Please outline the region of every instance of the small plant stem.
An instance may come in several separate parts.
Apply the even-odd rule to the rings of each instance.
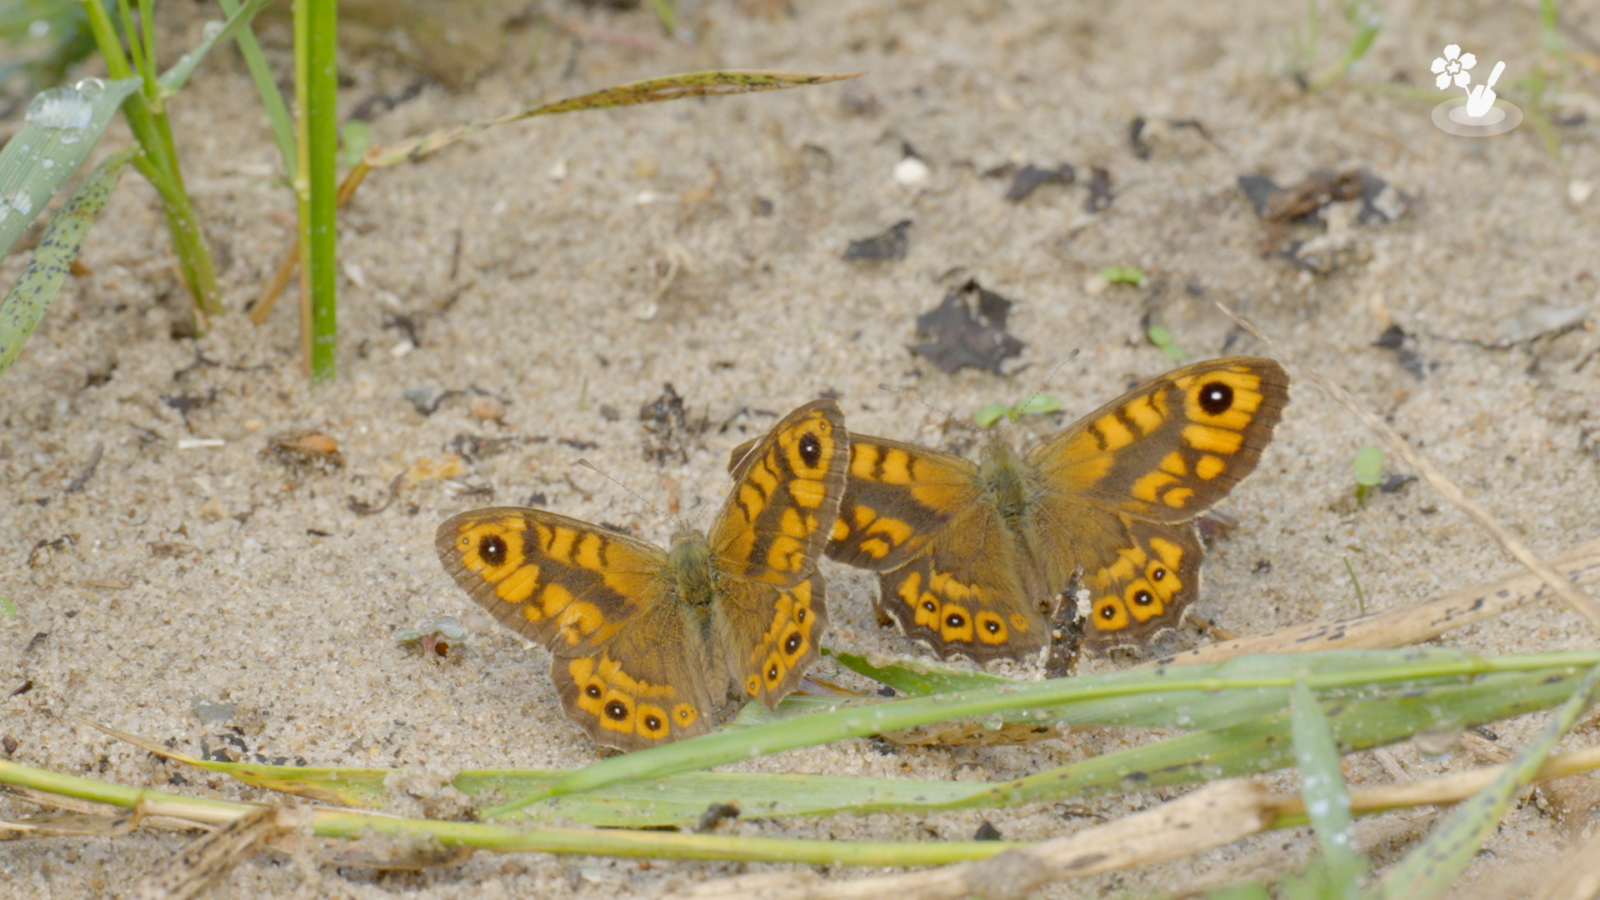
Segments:
[[[332,0],[303,0],[295,5],[296,89],[299,121],[295,183],[300,215],[299,240],[301,248],[302,322],[306,371],[314,385],[334,378],[336,342],[337,144],[336,2]]]
[[[275,83],[273,73],[263,54],[252,30],[246,26],[235,39],[266,111],[285,167],[285,174],[292,179],[296,168],[296,146],[294,126],[283,98]],[[231,18],[239,9],[238,0],[221,0],[222,9]]]
[[[935,865],[990,857],[1020,845],[1001,841],[948,841],[917,843],[863,842],[688,834],[620,829],[599,829],[408,819],[350,810],[321,808],[309,811],[311,832],[322,837],[358,838],[371,833],[420,839],[426,836],[443,844],[491,850],[614,855],[631,857],[789,861],[822,865],[898,866]],[[108,783],[0,760],[0,783],[126,808],[140,808],[145,815],[162,815],[221,825],[257,809],[257,805],[190,797]]]
[[[1350,563],[1347,556],[1341,558],[1352,583],[1358,604],[1358,612],[1361,616],[1366,614],[1364,596],[1363,592],[1353,568]]]
[[[169,124],[164,111],[159,112],[159,86],[145,69],[154,70],[152,64],[142,66],[138,74],[145,79],[145,91],[129,96],[123,105],[124,115],[143,152],[134,164],[161,196],[175,255],[198,312],[197,330],[203,329],[205,317],[222,313],[212,261],[182,178]],[[91,32],[106,63],[108,74],[117,79],[132,77],[134,72],[102,4],[87,1],[84,5]],[[139,39],[129,30],[130,46]]]

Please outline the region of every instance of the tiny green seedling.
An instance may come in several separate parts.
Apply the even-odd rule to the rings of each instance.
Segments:
[[[1003,416],[1014,422],[1022,416],[1033,415],[1043,415],[1055,412],[1061,409],[1062,405],[1060,398],[1050,394],[1036,393],[1018,405],[1008,405],[1001,403],[993,403],[983,406],[974,413],[974,422],[982,429],[992,428]]]
[[[358,119],[347,122],[341,130],[341,143],[338,162],[347,169],[354,168],[362,159],[364,152],[371,143],[371,133],[368,124],[364,121]]]
[[[0,597],[0,618],[16,618],[18,615],[18,611],[13,601],[5,597]]]
[[[1353,472],[1357,487],[1356,494],[1358,505],[1363,504],[1371,488],[1382,482],[1384,457],[1381,448],[1373,445],[1365,445],[1358,450],[1353,460]]]
[[[1186,357],[1186,352],[1180,345],[1176,344],[1170,332],[1162,326],[1151,323],[1146,330],[1146,335],[1150,342],[1161,350],[1170,359],[1174,361],[1181,361]]]
[[[1134,266],[1108,266],[1101,270],[1100,275],[1108,284],[1130,284],[1136,286],[1142,285],[1146,278],[1146,274],[1141,268]]]

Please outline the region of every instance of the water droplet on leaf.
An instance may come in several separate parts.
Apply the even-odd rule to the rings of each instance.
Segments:
[[[26,122],[44,128],[75,129],[87,128],[92,119],[93,108],[83,95],[73,88],[59,87],[43,91],[31,101],[26,112]]]

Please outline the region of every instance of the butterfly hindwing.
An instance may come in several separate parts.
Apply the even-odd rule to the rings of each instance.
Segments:
[[[930,647],[941,659],[957,654],[982,662],[997,658],[1019,658],[1047,645],[1050,633],[1027,578],[1031,568],[1022,560],[1024,551],[1012,533],[1004,528],[993,505],[971,503],[959,518],[921,547],[921,551],[899,567],[880,574],[880,594],[876,609],[896,621],[907,636]]]
[[[1086,644],[1097,649],[1141,643],[1158,631],[1177,626],[1189,604],[1199,595],[1202,547],[1194,524],[1165,525],[1119,517],[1123,539],[1114,551],[1084,558],[1082,584],[1089,591],[1090,611],[1084,630]]]
[[[771,708],[799,686],[799,682],[820,657],[820,639],[828,624],[824,579],[816,573],[786,590],[753,582],[731,585],[718,606],[728,657],[728,668],[738,696],[759,701]]]
[[[706,632],[694,620],[693,611],[681,605],[659,602],[643,612],[603,645],[573,656],[553,653],[550,673],[567,715],[585,729],[598,743],[630,751],[704,733],[714,724],[726,699],[726,682],[715,675],[720,669],[706,640]]]

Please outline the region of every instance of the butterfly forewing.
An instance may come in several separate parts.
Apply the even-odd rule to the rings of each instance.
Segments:
[[[455,516],[439,526],[435,546],[446,571],[481,605],[505,625],[557,654],[581,652],[605,642],[656,601],[662,591],[667,555],[656,546],[592,526],[581,521],[538,510],[505,507],[476,510]]]
[[[875,571],[893,570],[919,554],[957,516],[966,513],[980,492],[976,467],[965,458],[880,438],[853,434],[851,438],[849,480],[826,552],[829,557],[847,564]]]
[[[783,588],[793,588],[810,574],[833,526],[844,489],[850,439],[836,404],[824,398],[804,405],[783,418],[766,437],[758,441],[733,467],[734,486],[708,536],[719,568],[735,577]]]
[[[1197,363],[1156,378],[1090,414],[1029,453],[1026,460],[1052,492],[1064,494],[1138,518],[1167,523],[1187,522],[1214,504],[1255,468],[1287,401],[1287,374],[1273,360],[1241,357]]]

